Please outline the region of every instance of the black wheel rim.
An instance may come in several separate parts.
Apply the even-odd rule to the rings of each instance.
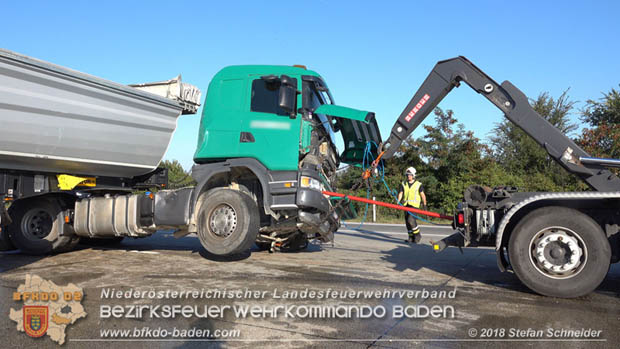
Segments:
[[[51,231],[53,226],[53,219],[51,215],[48,211],[38,208],[33,208],[24,215],[22,220],[21,229],[24,235],[28,238],[34,240],[43,239],[47,237]]]

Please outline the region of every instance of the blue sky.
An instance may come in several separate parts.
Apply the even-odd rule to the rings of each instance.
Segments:
[[[509,80],[532,98],[545,91],[556,97],[569,87],[569,94],[582,107],[585,100],[598,97],[620,83],[619,43],[620,33],[620,1],[467,1],[194,1],[56,1],[3,1],[0,16],[2,26],[1,47],[125,84],[168,79],[181,73],[185,81],[197,85],[205,94],[210,79],[222,67],[234,64],[305,64],[325,78],[338,104],[376,112],[383,138],[387,138],[394,121],[438,60],[464,55],[499,82]],[[485,138],[496,123],[502,120],[502,114],[483,98],[463,86],[451,93],[439,106],[445,109],[454,109],[456,117],[479,137]],[[196,144],[199,115],[181,117],[166,158],[179,159],[186,168],[190,168]],[[421,128],[413,135],[423,135]]]

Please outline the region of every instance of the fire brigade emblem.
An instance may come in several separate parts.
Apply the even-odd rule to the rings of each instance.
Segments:
[[[39,337],[43,336],[46,332],[48,328],[48,316],[49,312],[48,310],[48,306],[23,306],[23,323],[24,329],[27,335],[31,337]]]

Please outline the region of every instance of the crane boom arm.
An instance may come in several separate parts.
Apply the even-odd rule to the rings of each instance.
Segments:
[[[527,97],[509,81],[505,81],[500,85],[488,76],[467,59],[462,56],[438,62],[432,71],[418,90],[393,126],[389,138],[383,145],[383,159],[389,159],[397,152],[401,144],[431,112],[452,89],[459,86],[460,82],[464,82],[478,93],[482,95],[502,111],[508,119],[519,127],[539,144],[558,163],[569,172],[578,176],[593,189],[599,191],[620,191],[620,179],[599,163],[581,162],[580,158],[590,158],[588,154],[564,134],[536,112],[530,105]]]

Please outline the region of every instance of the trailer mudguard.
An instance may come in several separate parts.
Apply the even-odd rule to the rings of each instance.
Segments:
[[[154,195],[153,222],[156,226],[183,226],[189,224],[190,220],[190,215],[192,211],[190,203],[194,188],[189,187],[175,190],[165,190],[159,191]]]

